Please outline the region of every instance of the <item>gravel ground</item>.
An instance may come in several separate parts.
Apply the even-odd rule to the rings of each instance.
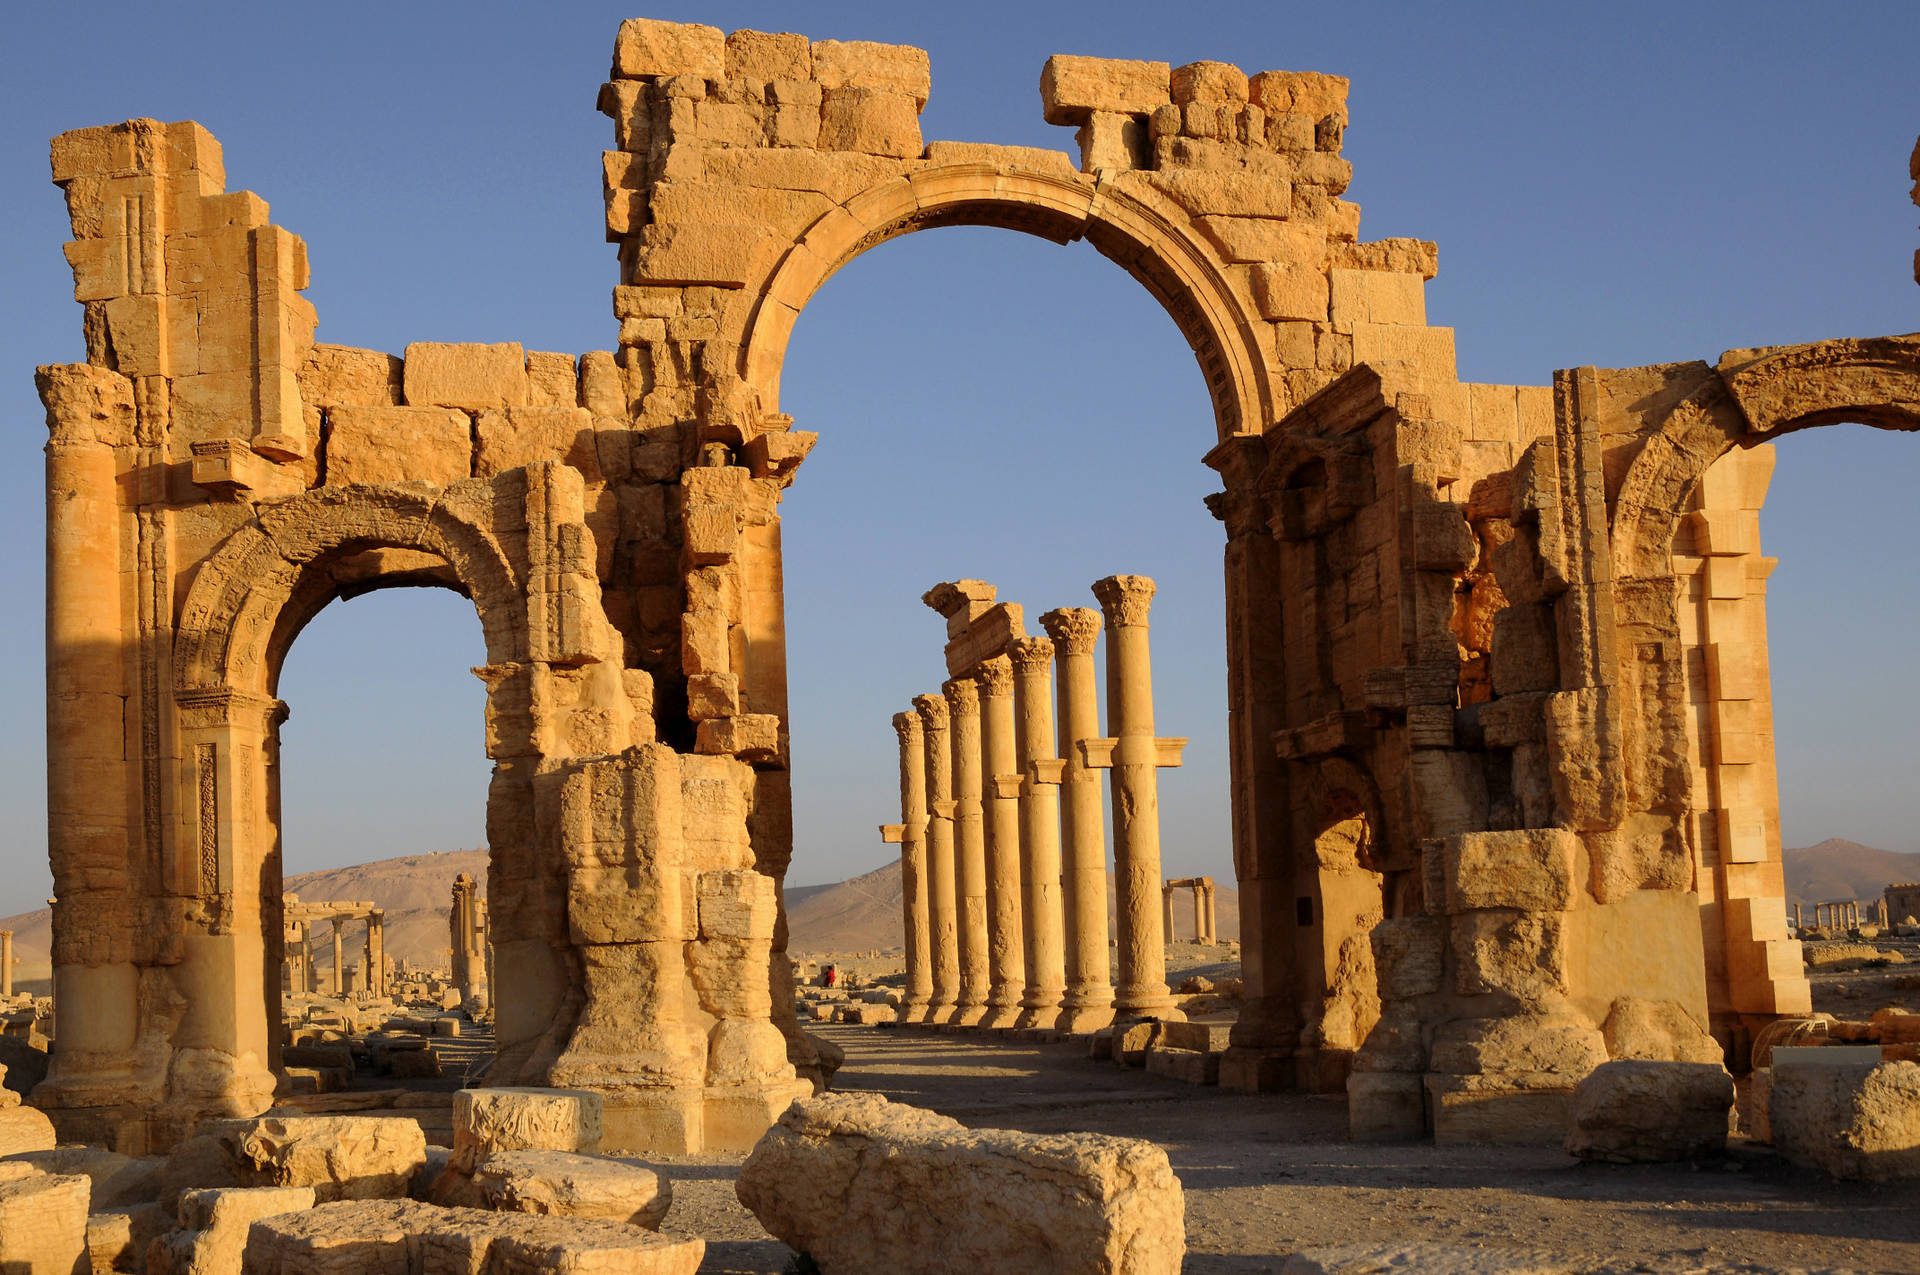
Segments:
[[[1838,1185],[1737,1139],[1726,1161],[1700,1166],[1586,1166],[1555,1150],[1358,1145],[1346,1142],[1344,1099],[1303,1095],[1248,1096],[1192,1086],[1086,1058],[1070,1045],[1020,1045],[883,1027],[812,1026],[848,1051],[835,1088],[872,1091],[950,1115],[971,1126],[1046,1132],[1084,1130],[1151,1139],[1166,1148],[1187,1195],[1188,1272],[1224,1275],[1277,1270],[1289,1252],[1334,1244],[1421,1241],[1476,1247],[1549,1250],[1577,1271],[1718,1272],[1840,1271],[1920,1273],[1920,1182],[1886,1186]],[[662,1160],[674,1183],[675,1205],[664,1226],[708,1237],[710,1272],[782,1272],[791,1256],[733,1198],[732,1187],[742,1155]]]

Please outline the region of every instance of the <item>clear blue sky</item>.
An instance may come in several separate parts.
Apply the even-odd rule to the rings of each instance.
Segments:
[[[1071,133],[1040,120],[1038,70],[1054,52],[1333,71],[1353,80],[1348,146],[1366,238],[1417,236],[1441,243],[1429,317],[1456,327],[1464,378],[1544,385],[1556,367],[1714,358],[1723,348],[1920,329],[1906,160],[1920,126],[1919,9],[1910,3],[1847,5],[1153,5],[1112,0],[1097,4],[664,4],[648,16],[916,44],[931,50],[934,87],[925,136],[1071,148]],[[832,279],[801,318],[784,377],[783,407],[822,438],[786,502],[797,810],[796,884],[842,878],[885,859],[873,825],[898,816],[890,714],[939,681],[942,624],[917,598],[936,579],[980,575],[1029,608],[1091,604],[1088,583],[1115,570],[1157,576],[1156,679],[1160,732],[1192,736],[1186,770],[1163,774],[1168,870],[1228,877],[1219,527],[1203,510],[1212,422],[1199,373],[1172,325],[1137,285],[1089,249],[959,228],[885,244]],[[612,127],[592,109],[624,6],[352,3],[13,6],[0,60],[0,409],[7,462],[0,466],[0,637],[8,728],[0,736],[0,915],[45,897],[41,426],[32,366],[83,357],[60,196],[47,181],[46,141],[59,130],[141,116],[199,119],[224,143],[230,187],[256,190],[310,247],[321,340],[397,351],[411,340],[516,340],[540,350],[612,348],[614,250],[602,242],[598,160]],[[1767,517],[1783,811],[1788,845],[1837,836],[1917,851],[1912,774],[1920,709],[1913,668],[1920,439],[1846,427],[1787,440]],[[330,607],[294,647],[284,679],[288,871],[482,841],[478,625],[453,594],[399,592]]]

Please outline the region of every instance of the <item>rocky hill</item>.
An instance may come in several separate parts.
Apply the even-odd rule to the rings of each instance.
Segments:
[[[1782,853],[1788,901],[1806,906],[1825,901],[1856,900],[1867,902],[1880,898],[1887,883],[1920,881],[1920,854],[1889,851],[1834,837],[1809,847],[1787,849]]]
[[[790,952],[816,954],[895,949],[902,947],[902,890],[899,863],[896,859],[873,871],[839,883],[787,888],[786,893]],[[1216,924],[1220,940],[1240,938],[1238,894],[1227,882],[1216,877]],[[1192,936],[1192,912],[1189,895],[1183,890],[1175,903],[1175,937],[1187,938]],[[1109,879],[1109,917],[1114,915],[1112,883]]]

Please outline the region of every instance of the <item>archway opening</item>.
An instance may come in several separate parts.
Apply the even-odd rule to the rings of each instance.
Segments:
[[[900,819],[898,744],[887,722],[946,679],[944,623],[920,599],[939,580],[983,579],[1023,609],[1026,633],[1040,635],[1039,614],[1058,607],[1097,607],[1091,583],[1113,573],[1151,575],[1159,585],[1151,613],[1156,733],[1189,738],[1182,767],[1158,771],[1164,877],[1214,877],[1220,938],[1237,935],[1228,793],[1222,531],[1202,503],[1219,481],[1200,461],[1217,440],[1214,404],[1185,337],[1149,292],[1082,242],[1064,247],[984,226],[945,226],[936,234],[903,236],[851,260],[806,305],[785,356],[780,407],[821,438],[782,506],[795,804],[790,949],[818,951],[816,886],[862,875],[876,948],[902,944],[897,859],[880,844],[873,825]]]
[[[1871,920],[1890,877],[1920,866],[1920,843],[1911,836],[1913,804],[1905,761],[1920,744],[1920,685],[1902,674],[1920,599],[1886,571],[1913,533],[1911,488],[1920,478],[1920,452],[1910,437],[1878,428],[1805,429],[1844,420],[1844,414],[1824,413],[1722,456],[1701,475],[1673,537],[1673,564],[1679,587],[1680,635],[1686,657],[1688,761],[1693,768],[1694,881],[1701,898],[1709,1007],[1715,1033],[1741,1056],[1745,1041],[1774,1016],[1860,1010],[1835,1000],[1817,969],[1785,968],[1778,954],[1792,937],[1812,937],[1813,903],[1845,901]]]
[[[295,1092],[339,1086],[343,1037],[378,1038],[377,1050],[348,1046],[353,1087],[453,1087],[487,1061],[487,1035],[468,1026],[459,1037],[425,1037],[436,1015],[456,1009],[448,906],[458,875],[470,876],[484,901],[488,857],[485,822],[489,768],[482,741],[486,689],[470,670],[488,661],[473,606],[423,561],[415,569],[354,581],[351,571],[311,611],[293,616],[280,636],[274,692],[286,708],[269,765],[269,816],[276,831],[262,875],[262,929],[267,948],[266,1004],[278,1080]],[[485,1026],[484,1000],[468,1009]]]

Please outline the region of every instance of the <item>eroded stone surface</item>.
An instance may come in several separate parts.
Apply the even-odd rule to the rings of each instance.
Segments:
[[[1699,1159],[1724,1154],[1735,1096],[1734,1080],[1719,1063],[1623,1060],[1603,1063],[1581,1081],[1575,1091],[1567,1149],[1579,1158],[1623,1162]]]
[[[814,1258],[824,1272],[996,1269],[1024,1263],[1060,1272],[1177,1272],[1186,1249],[1180,1187],[1160,1147],[1101,1135],[1032,1135],[966,1128],[949,1118],[870,1095],[827,1095],[795,1102],[754,1149],[738,1179],[737,1195],[772,1234]]]
[[[473,1185],[485,1208],[502,1211],[568,1217],[597,1218],[657,1229],[672,1205],[671,1183],[661,1172],[634,1161],[548,1150],[514,1150],[488,1154],[473,1171]]]

